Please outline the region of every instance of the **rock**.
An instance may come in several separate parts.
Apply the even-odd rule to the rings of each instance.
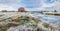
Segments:
[[[12,19],[12,21],[19,22],[20,22],[20,19],[16,18],[17,19]]]

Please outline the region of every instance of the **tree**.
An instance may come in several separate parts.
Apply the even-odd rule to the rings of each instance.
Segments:
[[[57,12],[55,9],[54,12]]]
[[[2,10],[2,12],[7,12],[7,10]]]
[[[25,12],[25,8],[22,7],[18,9],[18,12]]]

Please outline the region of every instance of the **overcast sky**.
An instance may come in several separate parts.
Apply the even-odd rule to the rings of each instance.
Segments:
[[[0,11],[4,9],[9,10],[16,10],[21,7],[22,7],[26,8],[26,10],[31,11],[36,10],[34,11],[46,10],[52,11],[55,10],[60,11],[60,0],[0,0]]]

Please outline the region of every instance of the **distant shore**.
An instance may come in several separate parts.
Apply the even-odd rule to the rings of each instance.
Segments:
[[[43,12],[44,14],[49,15],[60,16],[60,13],[54,12]]]

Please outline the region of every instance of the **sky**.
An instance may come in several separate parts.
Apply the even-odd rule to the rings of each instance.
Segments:
[[[16,10],[17,12],[18,8],[23,7],[28,11],[38,11],[43,10],[54,11],[55,10],[60,11],[60,0],[0,0],[0,11],[3,10],[12,10],[10,11],[15,10]]]

